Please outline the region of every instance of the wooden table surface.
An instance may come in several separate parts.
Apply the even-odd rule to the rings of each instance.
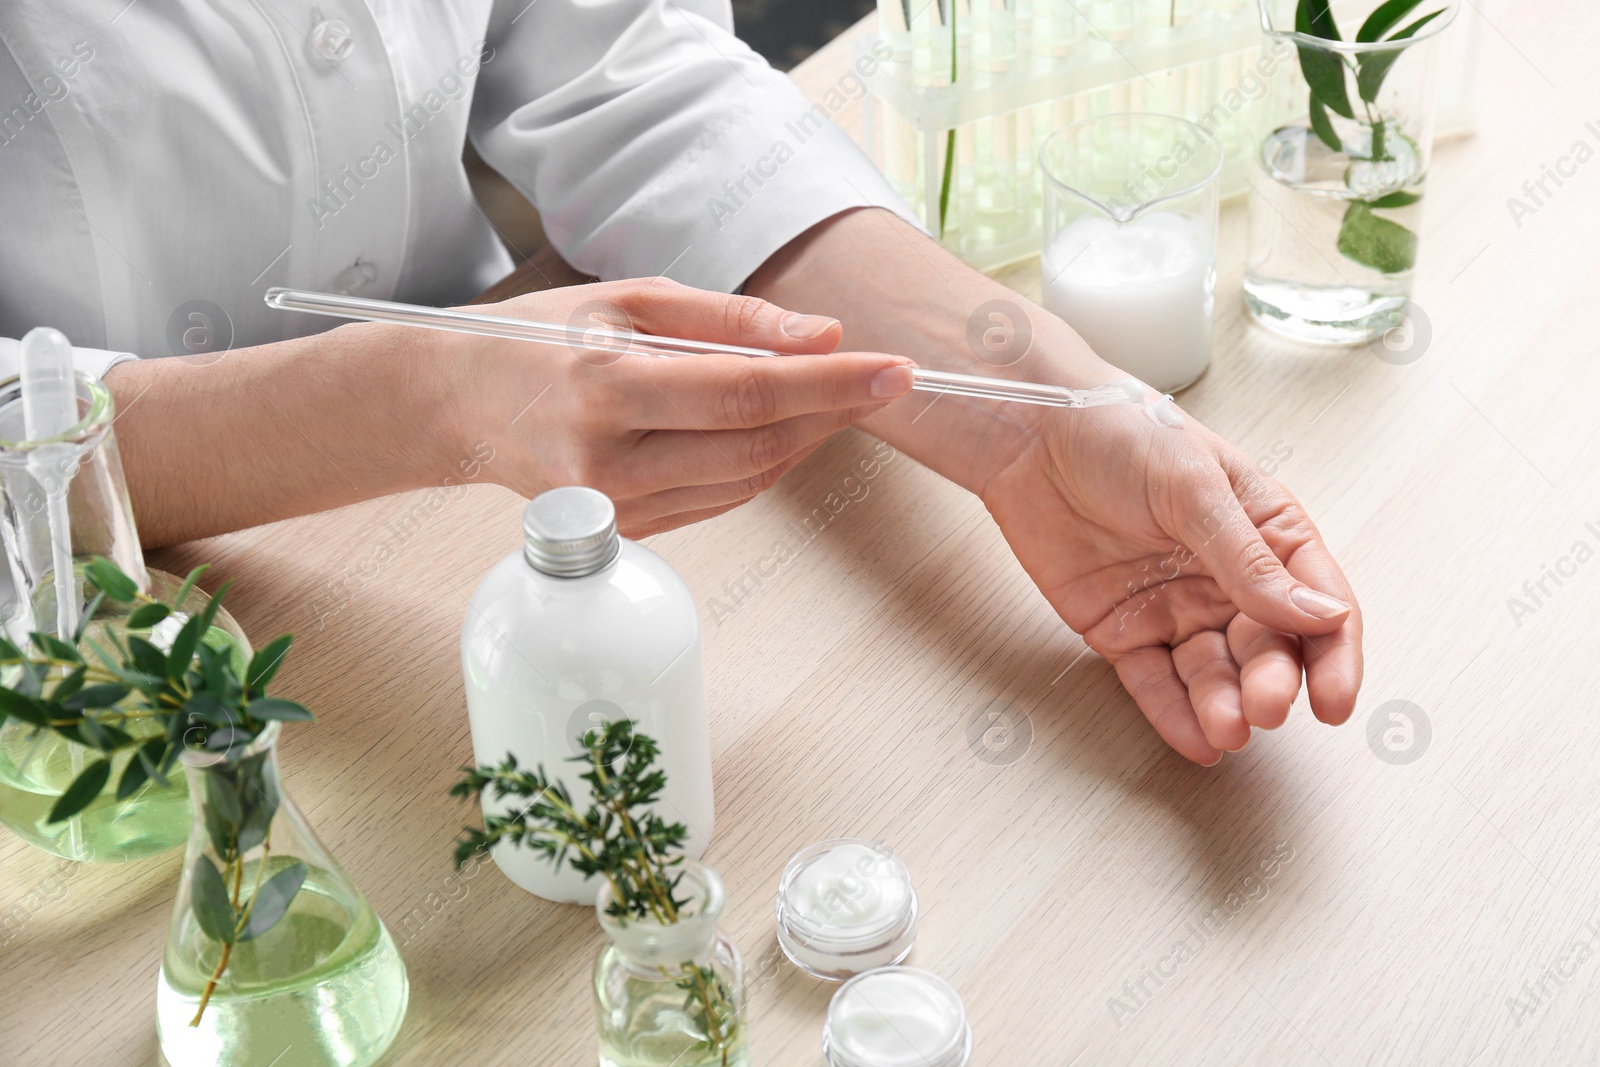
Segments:
[[[1433,338],[1417,361],[1396,367],[1362,349],[1300,349],[1247,325],[1238,299],[1245,228],[1240,206],[1224,210],[1215,362],[1182,403],[1251,454],[1269,459],[1315,514],[1359,593],[1367,618],[1368,681],[1352,722],[1329,729],[1298,705],[1289,724],[1206,771],[1166,750],[1103,663],[1051,613],[976,501],[900,455],[861,477],[874,440],[845,433],[751,506],[649,542],[685,576],[702,607],[714,743],[717,832],[708,854],[731,894],[725,927],[748,959],[756,1062],[814,1065],[829,987],[794,970],[775,951],[771,897],[786,856],[818,838],[858,834],[888,841],[906,857],[924,906],[914,963],[942,974],[963,994],[975,1031],[974,1064],[1600,1064],[1600,625],[1600,477],[1600,361],[1591,325],[1600,291],[1600,69],[1593,57],[1600,12],[1578,0],[1523,0],[1484,28],[1481,133],[1439,150],[1427,210],[1417,296]],[[470,751],[457,654],[460,618],[478,577],[519,543],[519,500],[497,488],[419,492],[160,553],[168,570],[207,560],[238,589],[229,602],[252,635],[301,635],[280,684],[321,715],[283,740],[286,784],[394,933],[413,982],[409,1016],[386,1065],[594,1063],[587,973],[604,939],[590,912],[535,900],[488,867],[452,880],[448,846],[467,813],[445,793]],[[123,867],[68,865],[0,839],[0,1062],[137,1066],[157,1061],[153,995],[179,855]],[[1506,204],[1581,141],[1588,152],[1518,225]],[[1368,736],[1399,706],[1418,724],[1406,763]],[[1012,743],[987,760],[968,737],[996,709],[1016,718]],[[817,93],[844,69],[840,46],[813,57],[797,78]],[[782,568],[756,568],[784,540],[798,555]],[[1038,268],[1027,264],[1005,280],[1034,295]],[[801,521],[845,502],[813,537]]]

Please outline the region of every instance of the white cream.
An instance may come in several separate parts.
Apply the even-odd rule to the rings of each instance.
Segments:
[[[931,973],[914,968],[888,967],[858,975],[843,985],[829,1004],[823,1039],[824,1054],[831,1067],[962,1067],[970,1057],[971,1033],[960,997],[946,982]]]
[[[901,961],[909,953],[915,938],[916,896],[903,861],[888,846],[860,839],[838,839],[813,845],[796,854],[785,867],[776,904],[779,943],[791,960],[817,977],[836,979]]]
[[[1101,357],[1166,393],[1190,384],[1204,370],[1210,358],[1215,275],[1215,239],[1193,221],[1171,212],[1154,212],[1120,225],[1108,218],[1087,215],[1066,226],[1045,249],[1042,262],[1043,302],[1047,309],[1067,321]]]

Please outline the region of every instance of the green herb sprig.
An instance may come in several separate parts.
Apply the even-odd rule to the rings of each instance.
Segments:
[[[1309,120],[1312,131],[1327,147],[1354,160],[1385,162],[1394,158],[1389,150],[1387,121],[1376,104],[1380,90],[1401,49],[1365,53],[1353,58],[1298,42],[1297,48],[1301,70],[1309,88]],[[1388,275],[1409,270],[1415,265],[1417,237],[1409,228],[1373,213],[1375,209],[1402,207],[1416,202],[1420,194],[1403,191],[1385,191],[1375,198],[1353,201],[1346,209],[1336,246],[1344,256]],[[1410,38],[1445,11],[1443,7],[1396,29],[1423,1],[1419,0],[1385,0],[1364,20],[1355,37],[1356,43],[1399,42]],[[1295,32],[1331,41],[1342,40],[1331,9],[1331,0],[1299,0],[1296,10]],[[1329,111],[1367,127],[1370,136],[1366,148],[1345,143],[1330,116]],[[1358,117],[1347,89],[1353,77],[1363,116]]]
[[[205,773],[205,830],[223,865],[221,871],[203,854],[196,862],[192,879],[193,915],[204,933],[224,946],[191,1025],[198,1025],[236,943],[259,937],[281,919],[305,878],[305,863],[296,861],[262,882],[270,846],[269,829],[281,798],[265,766],[267,752],[246,755],[249,745],[273,722],[309,721],[313,715],[299,703],[265,694],[292,643],[292,635],[282,635],[254,654],[247,665],[204,641],[229,587],[225,584],[201,610],[184,616],[183,607],[205,567],[192,571],[170,603],[150,597],[108,559],[96,557],[84,574],[96,590],[71,641],[47,633],[33,632],[26,650],[0,635],[0,668],[11,680],[0,688],[0,724],[14,718],[37,733],[51,732],[100,754],[76,776],[53,806],[46,821],[58,822],[75,816],[101,795],[110,780],[114,755],[133,749],[115,788],[116,800],[126,800],[150,783],[167,787],[172,769],[185,748],[215,753],[219,762]],[[124,634],[108,628],[95,640],[86,636],[101,607],[107,601],[135,606],[121,622]],[[244,855],[259,846],[262,850],[253,884],[244,892]],[[169,641],[152,640],[151,629],[176,616],[185,619]],[[137,739],[128,728],[144,721],[160,727],[152,736]]]
[[[483,828],[468,827],[457,841],[453,859],[458,870],[473,857],[503,842],[518,844],[585,875],[604,878],[612,891],[605,912],[622,922],[646,920],[668,925],[678,922],[690,900],[679,895],[686,826],[663,821],[652,809],[666,785],[665,773],[653,767],[660,750],[653,738],[635,731],[632,720],[619,720],[586,732],[581,742],[585,751],[570,761],[587,766],[579,778],[589,785],[592,798],[580,811],[564,784],[549,777],[542,767],[525,771],[510,754],[497,766],[463,767],[464,777],[449,792],[459,798],[516,798],[527,802],[506,815],[487,816]],[[712,967],[685,961],[679,965],[677,987],[686,993],[685,1007],[705,1035],[703,1044],[727,1065],[739,1026],[731,992]]]

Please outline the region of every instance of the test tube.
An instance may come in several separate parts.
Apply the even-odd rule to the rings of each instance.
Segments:
[[[877,0],[879,36],[892,47],[896,59],[905,60],[911,55],[911,29],[912,5],[919,0]]]

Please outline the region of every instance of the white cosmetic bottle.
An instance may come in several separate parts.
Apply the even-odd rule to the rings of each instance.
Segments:
[[[581,735],[602,723],[627,718],[660,745],[659,767],[668,782],[654,809],[663,820],[687,826],[686,855],[699,858],[714,828],[711,765],[699,617],[688,587],[663,558],[617,534],[614,507],[603,493],[584,487],[562,487],[536,496],[524,513],[525,547],[499,562],[482,580],[472,598],[463,627],[462,658],[475,763],[497,765],[510,753],[524,769],[539,766],[566,785],[580,811],[589,803],[590,787],[578,777],[586,768],[569,760],[582,752]],[[599,883],[522,846],[500,845],[492,853],[498,867],[518,886],[551,901],[594,905]],[[484,815],[504,814],[518,799],[484,795]]]

